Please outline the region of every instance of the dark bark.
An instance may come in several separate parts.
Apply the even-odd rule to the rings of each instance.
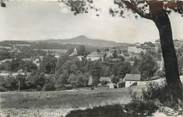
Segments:
[[[153,20],[157,27],[159,31],[161,47],[162,49],[162,53],[164,61],[165,70],[167,83],[168,87],[171,91],[171,94],[172,92],[174,98],[182,98],[182,84],[180,80],[179,75],[178,67],[177,58],[174,46],[172,32],[170,21],[168,15],[165,11],[161,11],[160,13],[153,18]]]

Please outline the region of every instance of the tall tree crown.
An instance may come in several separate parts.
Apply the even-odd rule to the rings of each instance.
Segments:
[[[135,14],[137,14],[142,17],[144,18],[151,19],[156,16],[161,12],[163,11],[168,13],[168,14],[172,12],[173,11],[178,13],[182,15],[183,17],[183,1],[181,0],[113,0],[114,2],[114,8],[109,8],[109,12],[112,16],[116,16],[116,15],[124,17],[125,10],[126,11],[131,11]],[[95,5],[96,0],[61,0],[61,2],[65,4],[71,8],[71,12],[72,10],[76,16],[77,14],[82,13],[87,13],[90,11],[88,10],[93,10],[97,11],[101,9],[100,8],[96,8]]]
[[[168,14],[172,12],[173,11],[178,13],[182,15],[183,17],[183,0],[108,0],[114,2],[114,6],[113,8],[109,8],[109,13],[113,16],[119,16],[124,17],[125,11],[131,11],[135,14],[137,14],[142,17],[144,18],[151,19],[157,15],[162,11],[164,11],[168,13]],[[75,15],[82,13],[87,13],[91,10],[98,11],[101,9],[95,6],[96,1],[99,1],[97,0],[58,0],[59,3],[63,3],[69,7],[70,9],[74,14]],[[0,0],[1,7],[6,7],[6,2],[10,0]],[[99,14],[96,15],[99,16]]]

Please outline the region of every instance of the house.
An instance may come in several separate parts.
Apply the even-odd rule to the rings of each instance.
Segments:
[[[0,77],[6,77],[10,76],[10,73],[6,71],[1,71],[0,73]]]
[[[105,52],[105,56],[106,58],[110,58],[113,57],[113,53],[109,51],[107,52]]]
[[[121,78],[117,84],[117,88],[121,88],[125,87],[125,79],[123,79]]]
[[[3,59],[5,60],[1,60],[0,63],[1,64],[7,62],[11,62],[13,60],[11,59]]]
[[[141,48],[139,48],[135,46],[129,46],[128,49],[128,53],[134,53],[138,54],[142,52],[146,53],[144,52],[147,52]]]
[[[90,53],[87,57],[87,60],[96,61],[101,59],[103,61],[104,54],[100,52],[94,52]]]
[[[106,82],[107,83],[112,82],[110,77],[100,77],[100,82]]]
[[[30,58],[24,58],[21,60],[26,61],[32,61],[32,59]]]
[[[125,87],[130,87],[138,84],[139,81],[140,83],[141,79],[141,75],[139,74],[126,74],[125,79],[124,77],[125,83]]]
[[[113,84],[110,77],[100,77],[100,80],[99,78],[101,86],[105,86],[111,89],[114,89],[115,85],[114,87],[114,82]]]
[[[0,50],[10,50],[11,48],[12,47],[6,46],[0,46]]]
[[[43,56],[39,56],[32,59],[34,60],[32,61],[35,65],[36,64],[37,67],[39,67],[42,60],[43,60]]]
[[[89,76],[88,86],[92,86],[93,84],[93,79],[91,75],[90,78]]]
[[[73,52],[68,56],[74,56],[78,55],[78,53],[77,48],[74,48]]]
[[[158,85],[159,86],[164,86],[162,85],[166,83],[166,79],[158,76],[154,76],[152,77],[148,80],[141,80],[141,75],[139,74],[126,74],[125,79],[124,77],[125,83],[125,87],[138,86],[146,88],[148,84],[150,84],[154,83]]]
[[[31,45],[30,44],[26,44],[22,43],[22,45],[20,42],[19,44],[15,44],[16,47],[31,47]]]
[[[114,89],[115,87],[114,83],[111,82],[107,84],[108,88],[110,89]]]
[[[82,61],[84,58],[84,56],[78,56],[76,57],[80,60],[78,61]]]
[[[22,69],[18,70],[17,72],[10,74],[15,77],[19,75],[21,75],[25,76],[26,75],[25,71],[24,73]]]

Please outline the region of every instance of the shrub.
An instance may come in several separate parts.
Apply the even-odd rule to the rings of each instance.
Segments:
[[[47,91],[54,91],[55,89],[55,80],[54,76],[47,76],[45,79],[45,83],[42,90]]]
[[[44,91],[54,91],[55,89],[55,87],[54,82],[49,82],[51,83],[46,83],[43,88]]]
[[[142,90],[143,99],[145,100],[149,100],[160,99],[158,100],[162,101],[166,100],[169,96],[166,92],[168,92],[167,85],[166,84],[161,86],[159,84],[155,83],[151,83],[147,85],[147,88]]]
[[[165,84],[161,84],[161,85],[157,83],[151,83],[147,85],[147,88],[142,90],[142,99],[145,101],[153,101],[157,103],[158,101],[158,104],[161,104],[165,106],[173,107],[177,107],[179,105],[180,107],[179,103],[180,102],[178,102],[172,98],[173,96],[172,92],[169,88],[165,82]],[[134,96],[138,97],[136,95],[132,95],[132,97],[136,97]]]
[[[126,105],[110,105],[95,107],[91,109],[90,108],[85,110],[74,110],[69,113],[65,116],[68,117],[143,117],[152,116],[152,112],[153,114],[156,110],[157,112],[158,107],[151,102],[147,102],[135,101],[136,102],[132,102]]]
[[[11,76],[7,76],[9,77],[4,78],[6,77],[0,77],[0,85],[1,91],[5,91],[9,90],[13,91],[11,90],[17,90],[18,88],[18,83],[16,79],[17,78],[15,78]]]

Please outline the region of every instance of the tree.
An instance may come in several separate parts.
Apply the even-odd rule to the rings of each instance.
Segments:
[[[92,67],[91,72],[93,83],[92,85],[95,86],[97,86],[99,82],[99,80],[101,76],[101,70],[102,70],[100,61],[97,61],[93,63]]]
[[[1,3],[1,7],[6,7],[6,5],[4,1],[2,0],[1,0],[0,5]]]
[[[56,69],[56,64],[57,60],[53,55],[49,54],[50,55],[47,55],[44,57],[42,63],[41,61],[41,65],[40,69],[44,72],[50,74],[54,74]]]
[[[0,60],[8,59],[12,58],[11,57],[10,53],[6,50],[1,50],[0,53],[1,57],[0,55]]]
[[[125,77],[126,74],[131,72],[132,68],[129,62],[123,61],[118,61],[113,63],[111,64],[113,64],[111,68],[112,74],[114,75],[113,80],[114,78],[115,82],[117,82],[121,79]]]
[[[117,58],[118,56],[117,50],[114,50],[113,55],[114,58]]]
[[[143,55],[143,56],[139,66],[139,70],[141,73],[142,78],[145,79],[149,79],[147,78],[152,77],[157,70],[158,68],[157,64],[151,55],[147,54]]]
[[[44,83],[43,90],[46,91],[51,91],[55,90],[55,76],[53,75],[48,75],[47,77],[46,75],[45,81],[45,85]]]
[[[32,72],[28,79],[27,78],[26,84],[29,89],[33,89],[40,90],[42,89],[45,83],[45,77],[44,73],[40,73],[39,71],[34,71],[36,72]]]
[[[23,65],[23,70],[24,70],[28,72],[36,71],[37,69],[36,63],[35,65],[33,62],[29,61],[25,61]]]
[[[58,77],[56,79],[55,87],[56,89],[60,89],[64,88],[64,85],[67,84],[68,84],[68,82],[69,74],[67,70],[63,70],[62,73],[60,73]]]
[[[25,76],[20,74],[19,73],[16,77],[16,79],[18,83],[18,91],[19,91],[25,88]]]
[[[14,58],[11,62],[11,71],[13,72],[17,72],[18,70],[23,69],[23,65],[24,63],[21,58]]]
[[[78,51],[78,55],[82,56],[86,56],[87,54],[87,53],[86,49],[84,45],[80,45],[82,46],[79,46]]]
[[[183,1],[179,0],[173,0],[171,1],[165,0],[119,0],[114,0],[114,3],[119,7],[115,9],[110,8],[109,11],[112,15],[113,16],[118,15],[124,17],[125,11],[130,11],[130,10],[135,14],[139,14],[134,16],[136,17],[140,16],[141,17],[153,21],[157,28],[159,32],[160,38],[160,42],[162,50],[163,57],[165,65],[166,80],[170,91],[172,94],[172,98],[176,100],[183,97],[182,90],[182,85],[179,76],[177,60],[173,41],[172,30],[170,22],[168,15],[173,11],[183,15]],[[93,0],[62,0],[65,4],[69,6],[74,13],[76,15],[80,13],[88,13],[89,9],[94,9],[92,10],[98,11],[99,9],[95,7],[94,2]]]
[[[7,76],[9,77],[3,78],[1,76],[1,87],[2,87],[6,90],[8,90],[13,91],[18,89],[18,83],[15,77],[11,76]]]

